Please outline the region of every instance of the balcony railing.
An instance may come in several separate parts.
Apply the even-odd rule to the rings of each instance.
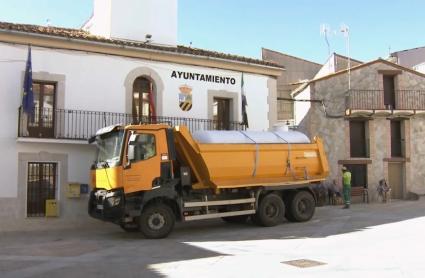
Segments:
[[[18,137],[43,138],[62,139],[81,140],[85,140],[95,134],[97,130],[106,126],[117,124],[160,123],[164,123],[171,126],[184,125],[188,127],[192,132],[198,130],[245,130],[246,126],[239,122],[224,122],[208,119],[203,119],[161,116],[136,118],[132,114],[104,112],[75,110],[57,109],[35,109],[34,115],[28,115],[22,112],[21,107],[19,110]]]
[[[384,90],[350,90],[347,94],[346,104],[348,109],[373,110],[425,110],[425,90],[396,90],[395,92],[393,105],[384,102]]]

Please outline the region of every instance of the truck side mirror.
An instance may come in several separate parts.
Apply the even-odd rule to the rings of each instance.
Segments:
[[[128,163],[132,163],[130,162],[135,159],[135,149],[136,145],[132,144],[131,143],[128,147],[128,154],[127,152]]]
[[[136,134],[131,134],[129,140],[127,154],[127,167],[129,167],[131,163],[135,158],[135,152],[137,143],[137,139],[138,135]]]

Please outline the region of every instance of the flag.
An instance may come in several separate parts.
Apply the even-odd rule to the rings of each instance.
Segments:
[[[28,58],[27,58],[25,74],[24,78],[23,91],[22,106],[23,112],[30,116],[31,120],[33,118],[34,110],[34,102],[32,74],[31,50],[31,48],[29,45],[28,52]]]
[[[244,90],[244,77],[242,72],[241,83],[241,87],[242,105],[242,124],[246,125],[247,129],[249,127],[248,122],[248,118],[246,110],[247,102],[246,96]]]

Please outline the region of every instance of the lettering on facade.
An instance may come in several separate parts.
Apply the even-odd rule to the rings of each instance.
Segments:
[[[207,82],[223,84],[228,84],[235,85],[236,83],[236,79],[232,77],[226,77],[214,75],[204,74],[189,72],[176,71],[172,71],[171,76],[171,78],[190,80],[202,81]]]

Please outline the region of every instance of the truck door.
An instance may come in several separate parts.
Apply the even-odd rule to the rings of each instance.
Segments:
[[[161,153],[164,153],[165,135],[163,130],[147,130],[145,131],[134,131],[131,135],[127,136],[127,140],[124,162],[124,189],[125,193],[150,190],[154,179],[160,176]]]

